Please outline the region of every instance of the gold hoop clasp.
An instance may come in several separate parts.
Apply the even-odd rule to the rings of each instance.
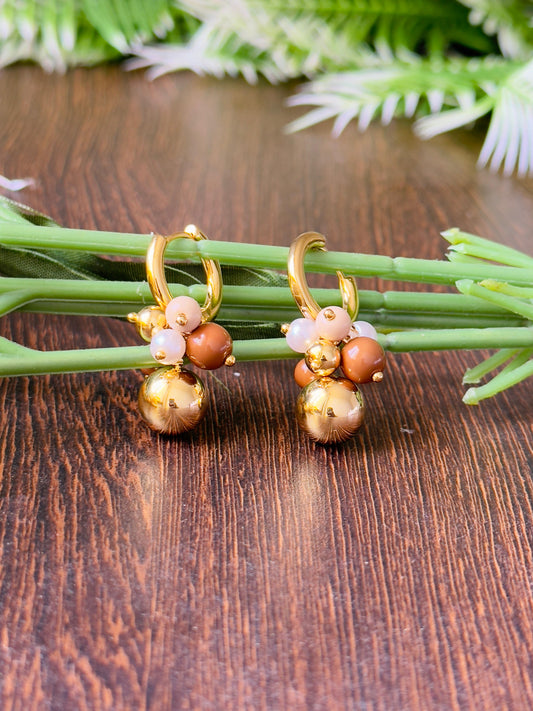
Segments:
[[[304,260],[307,251],[327,251],[325,246],[326,240],[322,234],[315,232],[305,232],[297,237],[290,245],[287,269],[290,289],[294,299],[302,315],[307,318],[315,319],[321,309],[311,294],[305,277]],[[342,298],[342,306],[348,313],[352,321],[356,319],[359,307],[358,292],[354,277],[347,277],[340,271],[336,271]]]
[[[163,312],[173,297],[169,290],[164,271],[164,254],[167,247],[171,242],[177,239],[191,239],[198,241],[208,239],[195,225],[188,225],[183,232],[179,232],[168,236],[154,235],[149,245],[146,256],[146,266],[147,278],[153,297]],[[207,291],[205,300],[201,309],[202,315],[202,324],[211,321],[216,315],[220,308],[222,300],[222,278],[220,266],[217,260],[201,258],[206,277]]]

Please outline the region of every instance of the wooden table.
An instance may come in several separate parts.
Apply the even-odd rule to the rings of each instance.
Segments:
[[[459,710],[530,709],[533,705],[532,547],[533,513],[532,382],[472,408],[462,405],[461,373],[482,356],[470,353],[391,356],[386,381],[368,391],[368,417],[361,435],[343,447],[325,448],[311,443],[296,429],[292,409],[297,393],[290,362],[242,364],[220,376],[228,389],[211,382],[214,404],[197,432],[179,440],[155,436],[140,422],[136,402],[140,374],[129,372],[10,379],[0,383],[0,555],[0,694],[2,711],[44,709],[256,709]],[[1,172],[12,177],[35,176],[38,185],[21,199],[68,226],[142,232],[171,232],[194,220],[215,239],[286,245],[302,230],[325,231],[332,249],[440,259],[446,247],[438,231],[455,225],[531,252],[532,183],[475,170],[482,134],[461,132],[425,143],[415,140],[407,123],[371,127],[364,135],[351,125],[339,140],[332,140],[327,125],[287,137],[283,126],[295,115],[282,104],[295,87],[248,86],[240,80],[219,81],[180,74],[149,83],[142,74],[126,74],[118,67],[78,70],[61,77],[23,66],[0,75]],[[132,326],[115,320],[16,314],[0,321],[0,334],[43,349],[138,344]]]

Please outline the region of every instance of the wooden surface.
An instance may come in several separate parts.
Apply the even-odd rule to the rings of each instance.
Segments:
[[[134,372],[14,379],[0,383],[0,707],[5,711],[43,709],[237,709],[456,710],[531,709],[533,705],[533,607],[532,592],[533,470],[531,381],[473,409],[461,404],[461,373],[481,356],[454,353],[394,356],[382,387],[368,389],[368,419],[360,436],[344,446],[326,448],[309,443],[296,429],[292,410],[297,393],[289,363],[243,364],[221,375],[229,390],[210,382],[214,402],[202,427],[182,440],[155,437],[140,422],[135,399],[140,377]],[[291,137],[282,128],[296,113],[282,106],[291,89],[173,75],[153,83],[115,68],[76,71],[63,77],[47,76],[35,68],[17,68],[0,74],[1,172],[13,177],[34,176],[39,183],[21,198],[66,225],[126,231],[171,231],[195,220],[212,238],[286,245],[302,230],[327,232],[331,248],[438,259],[445,250],[438,231],[455,225],[531,252],[532,183],[475,171],[481,134],[457,133],[425,144],[414,139],[407,124],[372,128],[362,136],[353,125],[335,142],[325,125]],[[110,321],[24,315],[2,319],[0,333],[43,349],[138,343],[130,325]]]

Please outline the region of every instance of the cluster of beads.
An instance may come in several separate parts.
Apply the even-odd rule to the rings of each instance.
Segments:
[[[377,339],[377,333],[372,325],[364,321],[356,321],[352,323],[347,310],[337,306],[330,306],[321,310],[314,320],[310,318],[298,318],[283,328],[289,347],[297,353],[305,353],[305,357],[297,363],[294,373],[295,380],[300,387],[304,387],[318,378],[330,376],[339,368],[347,379],[356,384],[382,381],[385,364],[385,354]]]
[[[178,296],[167,304],[165,311],[156,306],[147,307],[137,314],[130,314],[130,320],[134,321],[141,336],[150,343],[150,351],[155,360],[161,364],[179,366],[186,355],[193,364],[204,369],[216,369],[225,364],[230,366],[235,362],[232,353],[233,344],[230,334],[220,325],[210,322],[202,323],[202,310],[198,303],[190,296]]]

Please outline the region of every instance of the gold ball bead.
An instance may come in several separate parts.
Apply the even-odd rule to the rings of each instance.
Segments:
[[[158,306],[150,306],[142,309],[137,313],[135,319],[131,318],[135,325],[139,334],[143,340],[150,342],[154,334],[166,326],[166,319],[165,314]]]
[[[326,376],[330,375],[339,367],[341,359],[341,354],[339,348],[332,342],[320,339],[307,350],[305,356],[305,363],[310,370],[318,376]]]
[[[180,434],[191,430],[202,420],[207,408],[207,396],[203,383],[195,374],[186,370],[178,371],[172,365],[158,369],[146,378],[140,389],[138,402],[141,415],[151,428],[161,433],[170,434]]]
[[[356,385],[347,379],[340,378],[323,377],[313,381],[302,390],[297,400],[296,409],[296,414],[299,426],[314,440],[324,444],[343,442],[352,437],[362,424],[365,408],[362,396]]]

